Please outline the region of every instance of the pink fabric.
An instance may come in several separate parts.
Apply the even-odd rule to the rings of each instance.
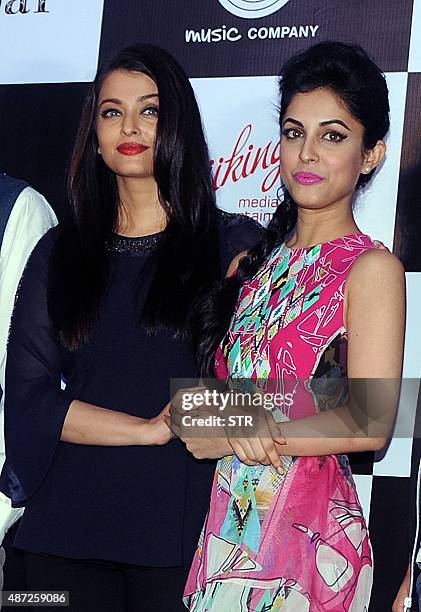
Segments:
[[[346,456],[283,457],[284,474],[280,475],[270,466],[247,467],[235,457],[225,457],[218,462],[211,497],[210,507],[185,590],[185,602],[191,611],[261,611],[340,611],[363,612],[368,609],[372,580],[372,557],[366,525]],[[265,379],[271,392],[285,393],[296,389],[293,404],[279,404],[274,411],[274,418],[296,419],[317,413],[318,407],[313,395],[299,380],[310,381],[316,372],[329,384],[331,376],[346,371],[346,332],[343,322],[343,309],[346,278],[356,258],[374,245],[368,235],[352,234],[309,249],[289,249],[284,245],[275,250],[261,271],[242,288],[229,331],[217,354],[218,377]]]

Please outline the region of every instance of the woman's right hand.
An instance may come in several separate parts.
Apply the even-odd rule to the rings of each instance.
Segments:
[[[168,426],[165,418],[169,412],[169,405],[167,405],[161,412],[160,414],[153,418],[144,421],[140,426],[142,440],[139,444],[146,445],[164,445],[166,444],[175,437]]]

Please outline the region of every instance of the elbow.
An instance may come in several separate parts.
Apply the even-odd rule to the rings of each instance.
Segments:
[[[377,451],[382,450],[386,445],[388,441],[388,437],[382,436],[377,437],[362,437],[354,438],[352,446],[352,452]]]
[[[380,436],[378,437],[371,437],[367,439],[367,447],[363,450],[374,451],[381,451],[386,445],[388,441],[388,437]]]
[[[371,446],[370,450],[377,451],[381,451],[386,445],[388,441],[388,437],[376,437],[371,439]]]

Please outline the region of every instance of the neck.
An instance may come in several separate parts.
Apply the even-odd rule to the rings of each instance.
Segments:
[[[157,184],[153,178],[147,178],[143,179],[117,176],[117,181],[120,203],[119,209],[118,230],[119,234],[127,236],[143,236],[153,234],[161,231],[166,228],[167,218],[165,211],[160,203]]]
[[[324,243],[344,235],[360,232],[353,216],[351,207],[338,206],[336,209],[330,209],[314,210],[298,208],[297,224],[293,234],[288,241],[288,247],[301,248]]]

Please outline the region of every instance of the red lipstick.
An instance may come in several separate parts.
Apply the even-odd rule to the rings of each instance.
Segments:
[[[123,143],[117,147],[118,152],[123,155],[130,156],[134,156],[142,153],[148,149],[149,147],[145,145],[137,143],[127,142]]]
[[[294,174],[294,179],[299,183],[302,185],[311,185],[319,183],[324,180],[324,178],[318,174],[306,172],[298,172]]]

